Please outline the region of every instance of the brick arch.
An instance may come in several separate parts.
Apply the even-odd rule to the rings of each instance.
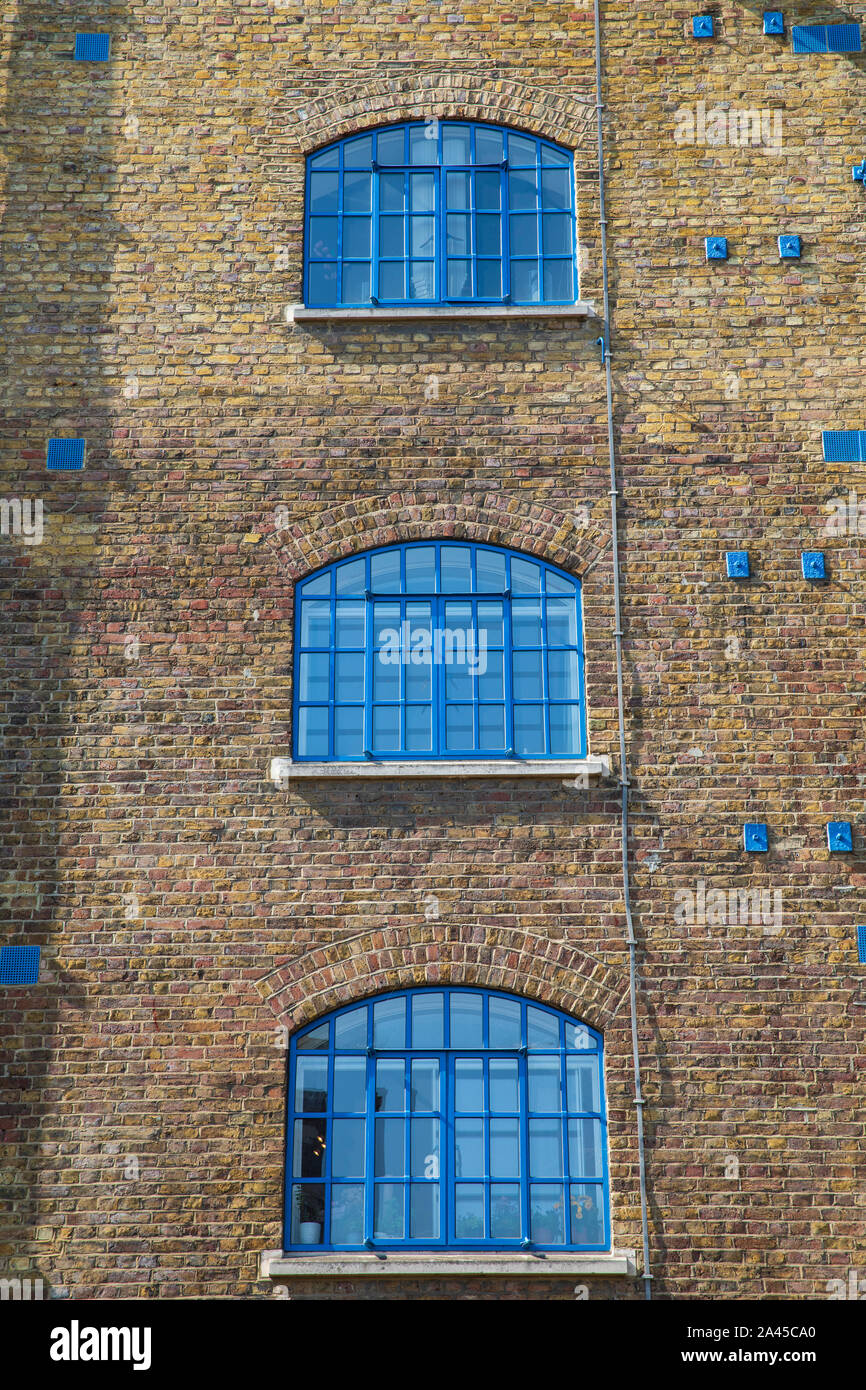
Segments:
[[[445,72],[437,71],[330,84],[320,97],[299,107],[288,104],[276,110],[281,142],[287,151],[307,153],[336,139],[377,125],[433,117],[484,121],[517,127],[576,149],[586,142],[587,152],[592,150],[591,129],[595,98],[589,84],[563,91],[563,85],[544,87],[509,78],[503,80],[481,72]]]
[[[603,1033],[628,994],[628,977],[624,957],[622,968],[615,971],[579,948],[515,929],[474,930],[464,939],[454,939],[442,929],[388,927],[315,949],[279,966],[256,982],[256,987],[277,1018],[290,1032],[337,1008],[387,992],[423,985],[464,985],[505,990],[562,1010]]]
[[[283,568],[294,581],[328,563],[374,547],[428,539],[456,539],[502,546],[519,550],[551,563],[581,577],[609,547],[609,536],[598,528],[581,525],[582,519],[541,504],[519,504],[498,494],[458,501],[443,501],[440,493],[414,491],[367,499],[328,509],[315,518],[280,530],[275,519],[270,540]]]

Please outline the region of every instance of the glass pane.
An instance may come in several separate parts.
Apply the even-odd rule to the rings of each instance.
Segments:
[[[426,991],[412,996],[412,1047],[416,1049],[423,1048],[440,1048],[444,1046],[444,996],[439,993],[430,993]]]
[[[562,1121],[554,1119],[529,1120],[529,1154],[530,1176],[534,1178],[562,1177],[563,1173],[562,1132]]]
[[[363,652],[355,653],[338,653],[335,658],[335,698],[338,702],[349,703],[363,702],[364,696],[365,674],[365,656]]]
[[[514,729],[515,751],[521,756],[543,755],[545,751],[544,712],[543,705],[515,705],[514,710]]]
[[[500,553],[480,548],[476,552],[476,576],[477,592],[482,593],[503,593],[506,589],[505,566],[505,556]],[[501,605],[494,605],[479,605],[479,613],[482,608],[496,609],[501,612]]]
[[[409,207],[412,212],[432,212],[434,208],[434,187],[435,177],[433,173],[413,173],[409,176]]]
[[[307,707],[299,709],[299,751],[302,756],[311,757],[327,757],[329,753],[329,712],[327,708]]]
[[[483,630],[479,633],[480,649],[478,656],[478,698],[485,701],[504,700],[504,657],[502,652],[484,650],[486,635]]]
[[[573,156],[567,151],[557,149],[543,143],[541,145],[541,161],[543,165],[571,166],[573,161]]]
[[[425,753],[433,751],[432,732],[432,711],[430,707],[424,706],[407,706],[405,713],[406,734],[405,739],[405,747],[407,752]]]
[[[514,698],[520,700],[543,698],[543,659],[540,651],[515,651],[512,658],[513,676],[513,690]]]
[[[342,296],[344,302],[362,304],[369,302],[371,281],[370,274],[370,264],[365,262],[348,262],[343,265],[342,284]]]
[[[501,262],[497,260],[479,260],[476,268],[477,280],[477,292],[479,297],[486,299],[500,298],[502,294],[501,281]]]
[[[598,1112],[600,1108],[599,1085],[599,1068],[596,1056],[588,1057],[569,1056],[566,1060],[566,1070],[568,1109],[571,1113],[591,1113]]]
[[[542,249],[545,255],[551,255],[570,256],[572,252],[571,235],[572,224],[571,217],[567,214],[544,214],[542,218]]]
[[[483,1059],[465,1058],[456,1058],[455,1063],[455,1092],[454,1109],[459,1112],[480,1112],[484,1110],[483,1097]]]
[[[566,168],[558,169],[547,168],[542,170],[541,177],[541,188],[542,206],[545,210],[570,208],[570,170]]]
[[[498,211],[500,207],[501,177],[499,171],[480,171],[474,175],[475,191],[475,205],[477,210],[481,212],[489,212]]]
[[[402,592],[401,577],[401,556],[399,550],[385,550],[371,556],[371,589],[375,594],[398,594]],[[399,618],[399,605],[384,606],[383,612],[387,616]]]
[[[530,1055],[528,1059],[529,1109],[534,1112],[560,1111],[562,1107],[560,1060],[558,1056]]]
[[[365,1121],[361,1119],[333,1119],[332,1126],[331,1174],[335,1178],[363,1178],[365,1174]]]
[[[565,1243],[565,1208],[563,1187],[558,1185],[531,1185],[530,1190],[530,1236],[533,1242],[540,1245],[560,1245]]]
[[[309,580],[305,581],[299,586],[302,590],[302,597],[308,597],[323,595],[330,595],[331,589],[329,573],[325,573]]]
[[[397,752],[400,746],[400,707],[388,706],[378,706],[373,709],[372,734],[372,752],[377,753]]]
[[[436,1119],[413,1119],[410,1123],[410,1173],[413,1178],[438,1179],[440,1175],[440,1121]]]
[[[362,213],[369,212],[371,207],[371,174],[364,172],[345,172],[344,177],[343,200],[343,213]]]
[[[322,1120],[296,1120],[294,1128],[293,1164],[293,1177],[324,1177],[326,1144],[326,1121]]]
[[[484,1185],[466,1184],[460,1183],[455,1190],[456,1237],[458,1241],[484,1238]]]
[[[481,1178],[485,1176],[484,1149],[484,1123],[482,1119],[458,1119],[454,1120],[455,1152],[455,1173],[456,1177]]]
[[[405,298],[405,265],[401,262],[381,262],[379,268],[379,298],[386,300],[395,300]]]
[[[514,558],[511,563],[511,588],[515,596],[531,596],[540,594],[542,573],[541,567],[536,563],[522,559]]]
[[[406,574],[405,593],[423,593],[432,594],[435,590],[435,549],[431,547],[411,547],[405,551],[405,570]]]
[[[576,646],[578,642],[577,613],[576,599],[564,597],[548,597],[547,602],[547,616],[546,620],[548,641],[551,645],[564,646]]]
[[[377,161],[381,164],[394,164],[401,165],[405,163],[405,132],[402,127],[377,133]]]
[[[410,255],[418,257],[431,257],[434,252],[434,218],[425,216],[413,216],[410,220]]]
[[[363,596],[366,585],[366,562],[362,559],[338,565],[335,571],[337,595],[346,595]]]
[[[471,701],[473,697],[473,681],[467,664],[464,659],[457,664],[447,664],[445,672],[445,694],[447,700],[458,700]],[[471,743],[471,721],[468,726],[468,739]],[[451,653],[447,652],[445,658],[448,663]]]
[[[513,641],[516,646],[531,647],[540,647],[542,643],[541,614],[541,604],[538,600],[514,599],[512,603],[512,623]]]
[[[328,600],[316,600],[303,599],[301,606],[301,647],[319,646],[327,648],[330,644],[330,618],[331,606]]]
[[[405,205],[405,176],[400,173],[382,173],[379,178],[379,207],[384,212],[403,212]]]
[[[447,218],[447,243],[446,248],[448,256],[467,256],[470,252],[470,219],[468,215],[456,214],[450,214]]]
[[[516,1185],[491,1185],[491,1239],[519,1239],[521,1235],[521,1217],[520,1188]]]
[[[512,215],[510,222],[510,247],[512,255],[537,254],[537,218],[535,214]]]
[[[374,1173],[375,1177],[403,1177],[405,1169],[405,1123],[403,1119],[391,1119],[375,1118]]]
[[[367,1024],[368,1008],[364,1006],[339,1015],[335,1020],[335,1048],[340,1049],[348,1049],[365,1048],[367,1044]]]
[[[595,1119],[569,1119],[568,1124],[569,1168],[570,1176],[587,1179],[602,1179],[601,1122]]]
[[[539,1048],[558,1048],[560,1044],[560,1022],[558,1017],[543,1010],[529,1006],[527,1011],[528,1036],[527,1041],[530,1049]]]
[[[456,992],[451,995],[450,1007],[451,1011],[451,1025],[450,1044],[452,1048],[480,1048],[482,1044],[482,1009],[483,999],[481,995]]]
[[[477,620],[479,632],[483,634],[489,648],[503,645],[503,602],[492,601],[480,601],[477,606]]]
[[[383,636],[386,644],[374,654],[372,666],[373,684],[373,699],[379,701],[397,701],[400,697],[401,659],[400,634],[398,629],[393,629],[389,636],[389,630],[385,630]]]
[[[315,1245],[322,1243],[325,1206],[324,1200],[325,1188],[320,1184],[308,1183],[294,1186],[292,1196],[292,1238],[294,1244]]]
[[[450,173],[446,173],[446,200],[448,209],[469,209],[471,205],[470,198],[470,175],[466,173]]]
[[[447,263],[447,295],[452,298],[470,298],[472,293],[471,278],[471,263],[467,260],[457,260],[449,259]]]
[[[432,262],[418,261],[411,261],[408,266],[408,281],[407,286],[409,299],[432,299],[434,295],[434,266]]]
[[[577,700],[579,693],[579,679],[578,656],[576,651],[561,650],[548,652],[549,694],[551,699]]]
[[[534,139],[509,132],[508,145],[508,155],[509,163],[516,166],[534,166],[537,159],[537,145]]]
[[[402,216],[389,215],[379,217],[379,256],[384,257],[393,257],[400,258],[405,254],[404,243],[405,220]]]
[[[364,1186],[336,1184],[331,1188],[331,1245],[362,1245],[364,1240]]]
[[[365,644],[365,604],[359,601],[339,599],[335,605],[335,645],[339,648],[363,648]]]
[[[596,1040],[585,1024],[574,1024],[566,1023],[565,1028],[566,1048],[580,1050],[596,1049]]]
[[[337,255],[337,238],[338,220],[337,216],[329,217],[318,217],[312,216],[309,223],[309,253],[311,259],[334,259]]]
[[[571,302],[573,298],[573,269],[571,261],[561,260],[545,260],[543,264],[543,297],[546,302],[557,301],[566,301]]]
[[[411,1080],[410,1101],[412,1111],[435,1111],[439,1109],[439,1061],[434,1058],[415,1058],[411,1064]]]
[[[403,1059],[389,1059],[378,1059],[376,1066],[375,1101],[376,1111],[405,1111],[405,1063]]]
[[[404,996],[396,999],[386,999],[373,1004],[373,1044],[375,1048],[403,1048],[406,1044],[406,1001]]]
[[[308,1054],[296,1057],[296,1076],[295,1107],[296,1111],[311,1113],[324,1112],[327,1108],[327,1079],[328,1065],[327,1058]]]
[[[438,122],[434,121],[422,126],[414,126],[409,128],[409,163],[415,165],[428,165],[438,163]]]
[[[489,1045],[492,1049],[515,1050],[521,1046],[521,1005],[519,1001],[491,996],[489,1000]]]
[[[381,1183],[375,1185],[374,1196],[374,1238],[383,1240],[388,1239],[394,1240],[403,1239],[405,1223],[405,1188],[401,1184]]]
[[[364,753],[364,709],[360,706],[336,706],[334,714],[334,747],[335,757],[339,759],[349,759],[359,757]]]
[[[326,1023],[298,1038],[296,1046],[298,1050],[328,1050],[329,1024]]]
[[[502,132],[495,129],[476,127],[475,134],[475,162],[479,164],[490,163],[500,163],[504,157]]]
[[[338,209],[338,181],[339,177],[337,173],[312,172],[310,176],[310,214],[336,213]]]
[[[441,576],[441,589],[443,593],[471,592],[471,552],[468,546],[453,546],[443,545],[440,554]]]
[[[501,250],[501,219],[499,215],[481,214],[476,217],[476,235],[477,243],[476,250],[478,255],[499,257]]]
[[[506,751],[505,710],[504,706],[488,705],[481,705],[479,709],[479,736],[478,743],[479,751]]]
[[[333,264],[311,264],[309,268],[309,295],[311,304],[318,305],[332,305],[336,303],[338,283],[337,278],[337,267]]]
[[[520,1178],[519,1132],[519,1123],[517,1119],[490,1119],[490,1178]],[[557,1175],[554,1173],[541,1172],[540,1176]]]
[[[410,1237],[417,1239],[438,1239],[440,1234],[440,1192],[438,1183],[414,1183],[410,1191]]]
[[[511,171],[508,176],[509,198],[509,206],[512,211],[525,210],[535,210],[537,203],[537,174],[533,169],[524,171]]]
[[[347,257],[371,257],[371,247],[372,222],[370,217],[361,217],[354,216],[344,218],[343,227],[343,233],[342,254]]]
[[[473,710],[471,706],[451,705],[446,707],[446,751],[452,751],[469,750],[473,749],[474,727]]]
[[[337,146],[310,157],[310,169],[335,169],[339,167],[339,151]]]
[[[562,706],[550,706],[550,724],[551,754],[571,755],[580,753],[580,714],[578,705],[566,705]]]
[[[536,303],[540,300],[538,267],[536,262],[532,260],[527,261],[511,260],[511,292],[513,301],[521,303]]]
[[[517,1059],[491,1058],[489,1063],[490,1107],[491,1113],[518,1113],[520,1108],[519,1095],[518,1064]]]
[[[333,1107],[336,1112],[364,1112],[366,1108],[366,1058],[353,1056],[336,1056],[334,1066],[334,1086]]]
[[[366,135],[346,142],[344,146],[344,168],[369,168],[372,162],[372,136]]]
[[[443,163],[451,165],[468,165],[470,161],[470,129],[468,125],[456,125],[448,123],[443,126],[442,138],[443,150]]]
[[[604,1233],[602,1187],[593,1185],[580,1184],[571,1186],[571,1242],[576,1245],[603,1245]]]

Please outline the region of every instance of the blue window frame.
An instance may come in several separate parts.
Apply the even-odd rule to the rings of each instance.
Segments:
[[[579,580],[550,565],[516,552],[468,543],[424,541],[374,550],[333,564],[299,583],[296,602],[294,757],[310,761],[361,761],[368,759],[568,758],[585,756],[584,664]]]
[[[305,303],[310,306],[406,305],[424,303],[571,304],[577,297],[573,156],[569,150],[520,131],[479,123],[434,120],[379,128],[332,144],[307,158],[305,242]]]
[[[422,988],[384,995],[340,1010],[304,1028],[291,1039],[284,1244],[286,1249],[515,1248],[603,1250],[609,1243],[602,1039],[596,1031],[556,1010],[508,994],[467,988]]]

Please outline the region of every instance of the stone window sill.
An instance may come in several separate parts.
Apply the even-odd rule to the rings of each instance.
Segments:
[[[607,1276],[634,1278],[637,1274],[635,1252],[630,1250],[611,1253],[546,1253],[537,1255],[514,1252],[431,1251],[425,1252],[395,1252],[380,1255],[363,1253],[323,1253],[319,1255],[287,1254],[278,1250],[264,1251],[260,1257],[261,1277],[281,1281],[295,1278],[408,1277],[544,1277],[577,1278]]]
[[[385,321],[446,319],[463,320],[474,319],[588,319],[600,317],[598,309],[591,301],[579,301],[571,305],[445,305],[377,306],[346,308],[338,307],[307,307],[303,305],[287,305],[285,312],[286,322],[354,320],[381,320]]]
[[[507,779],[531,777],[573,780],[583,787],[610,775],[609,759],[605,757],[578,759],[512,759],[445,761],[296,762],[289,758],[275,757],[270,762],[270,778],[277,787],[285,787],[293,780],[344,779],[445,779],[492,778]]]

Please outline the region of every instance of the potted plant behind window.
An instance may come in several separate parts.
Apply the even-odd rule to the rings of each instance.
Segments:
[[[302,1187],[298,1192],[299,1224],[299,1240],[301,1245],[316,1245],[321,1243],[323,1226],[323,1197],[318,1190],[305,1191]]]

